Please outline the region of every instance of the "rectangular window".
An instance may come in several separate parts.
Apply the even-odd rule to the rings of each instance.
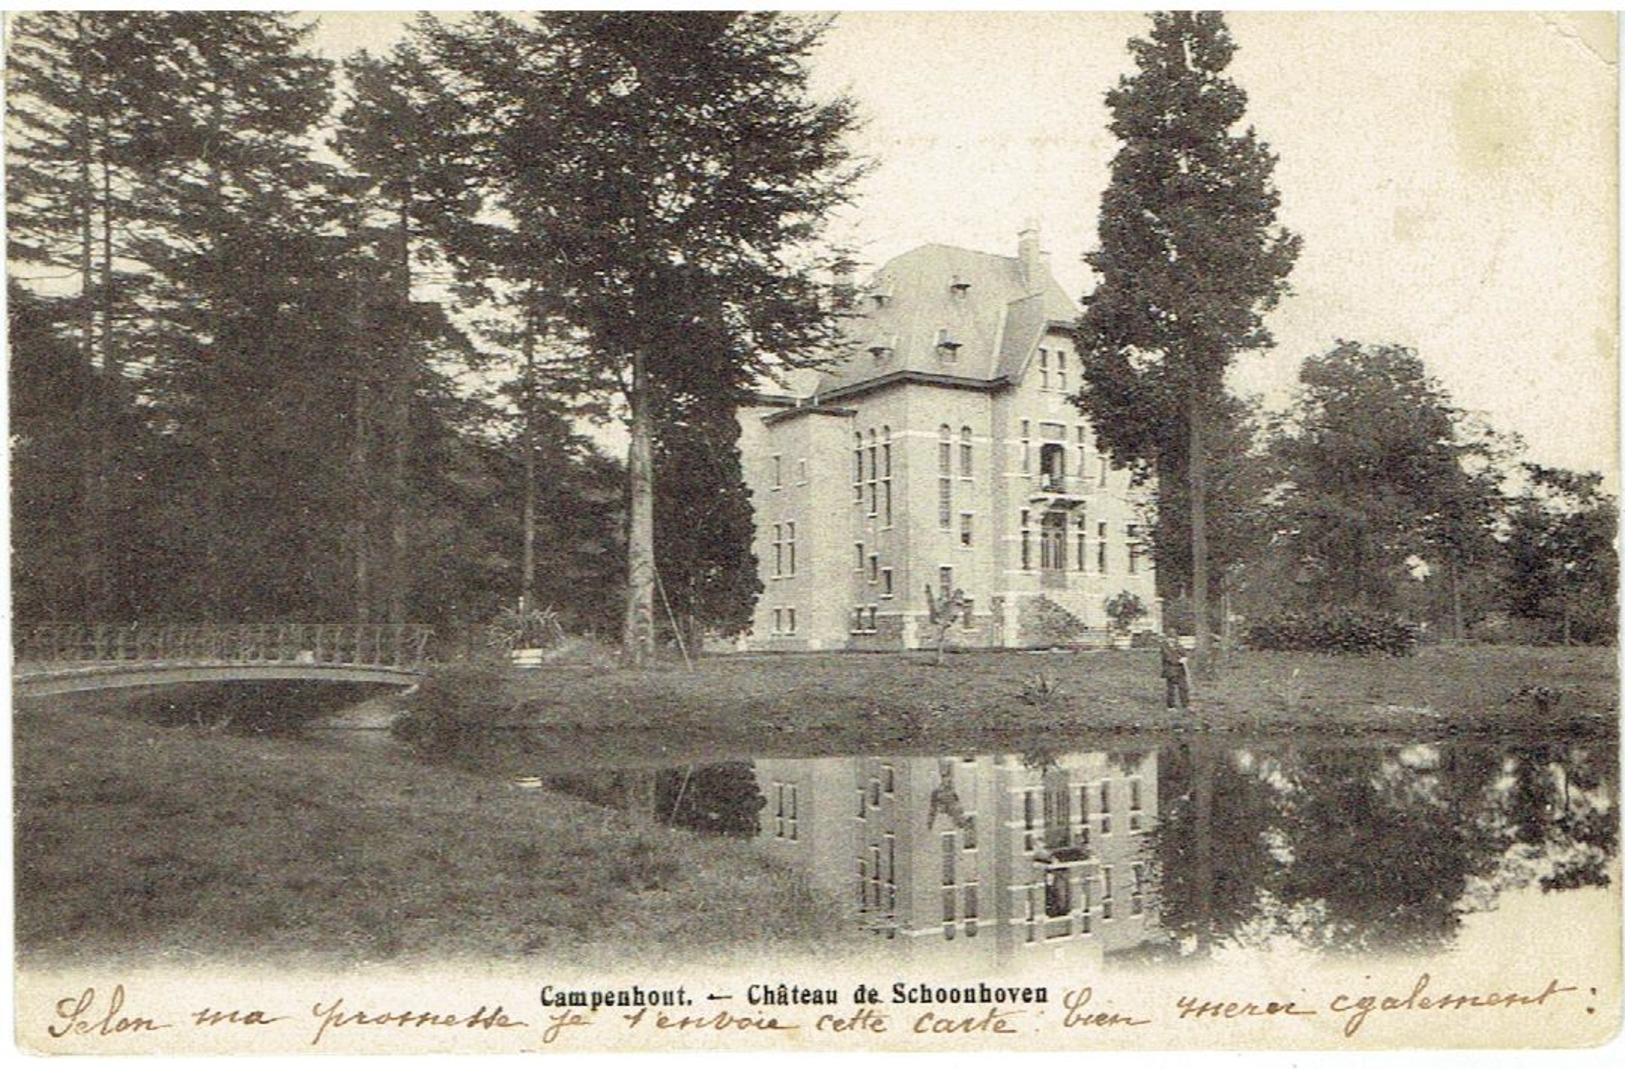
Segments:
[[[773,611],[773,633],[783,633],[783,610],[776,607]]]
[[[1062,393],[1067,392],[1068,387],[1067,364],[1067,354],[1063,351],[1058,350],[1055,354],[1056,366],[1056,389]]]
[[[973,513],[960,513],[960,520],[959,538],[961,546],[970,547],[973,543]]]
[[[957,872],[956,863],[958,852],[957,836],[955,832],[950,831],[942,834],[942,885],[951,887],[957,883]]]
[[[893,523],[893,506],[892,483],[888,477],[882,484],[882,502],[883,506],[882,517],[883,526],[890,527]]]
[[[1081,478],[1087,474],[1088,468],[1088,431],[1086,427],[1080,425],[1075,428],[1077,441],[1078,461],[1077,470]]]
[[[1104,920],[1112,920],[1114,909],[1114,898],[1113,875],[1111,866],[1103,866],[1101,870],[1102,889],[1101,898],[1101,915]]]
[[[1030,424],[1029,420],[1021,420],[1020,425],[1020,438],[1021,472],[1025,474],[1031,472]]]
[[[965,426],[961,431],[959,454],[959,477],[968,479],[973,477],[973,447],[971,429]]]
[[[1127,570],[1129,574],[1137,574],[1142,547],[1140,542],[1139,524],[1126,524],[1126,530],[1128,555],[1127,560]]]
[[[939,581],[939,594],[945,596],[952,593],[953,587],[953,571],[952,567],[944,566],[939,568],[938,583]]]
[[[1097,561],[1096,572],[1101,575],[1106,575],[1108,570],[1107,547],[1107,537],[1108,525],[1104,522],[1097,524],[1097,543],[1096,547]]]
[[[880,596],[883,598],[891,598],[894,594],[894,585],[893,570],[890,568],[883,568],[880,573],[881,579],[881,592]]]
[[[895,793],[896,779],[895,766],[888,764],[882,764],[881,778],[883,794],[891,795]]]
[[[1039,389],[1046,392],[1050,386],[1049,355],[1047,349],[1041,348],[1037,351],[1039,371]]]
[[[866,557],[864,543],[858,542],[854,544],[856,559],[855,569],[861,572],[865,568],[866,562]]]
[[[1031,571],[1031,545],[1030,512],[1022,509],[1021,515],[1020,536],[1020,552],[1021,570],[1026,571]]]
[[[786,615],[787,633],[791,634],[795,634],[797,630],[796,611],[794,607],[785,609]]]
[[[785,525],[785,536],[787,576],[793,577],[796,573],[797,562],[796,551],[796,524],[788,521]]]
[[[966,597],[963,602],[963,608],[961,620],[963,629],[967,631],[972,631],[976,629],[974,609],[974,599]]]
[[[783,524],[774,524],[773,529],[773,536],[772,543],[774,564],[773,573],[773,578],[781,578],[784,573],[784,557]]]
[[[776,454],[771,457],[771,488],[775,490],[780,489],[782,485],[782,457]]]
[[[1083,516],[1079,516],[1075,530],[1076,546],[1075,567],[1078,572],[1085,572],[1087,564],[1087,522]]]
[[[939,495],[938,507],[939,515],[939,527],[943,530],[950,530],[952,525],[952,479],[944,475],[938,480]]]
[[[868,580],[871,584],[879,582],[880,572],[877,554],[870,554],[868,558]]]
[[[1111,795],[1109,781],[1103,781],[1100,786],[1099,799],[1100,806],[1099,827],[1101,834],[1110,834],[1112,830]]]
[[[1098,465],[1099,471],[1098,478],[1099,486],[1104,487],[1107,485],[1109,464],[1108,458],[1103,452],[1098,459]]]
[[[978,888],[977,884],[969,883],[963,889],[963,917],[965,924],[965,933],[967,937],[973,937],[977,934],[979,915]]]

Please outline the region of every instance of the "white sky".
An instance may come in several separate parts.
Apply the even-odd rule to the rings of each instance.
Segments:
[[[1271,319],[1278,347],[1237,361],[1231,384],[1279,405],[1290,396],[1299,362],[1343,339],[1414,346],[1458,404],[1527,439],[1530,458],[1558,466],[1603,470],[1618,487],[1617,36],[1611,15],[1241,12],[1228,17],[1239,51],[1230,72],[1250,96],[1248,119],[1281,158],[1276,171],[1284,221],[1305,240],[1289,296]],[[1102,94],[1132,67],[1125,43],[1148,25],[1143,13],[843,12],[816,61],[817,87],[853,94],[868,122],[854,147],[880,164],[833,235],[857,243],[872,266],[924,242],[940,242],[1011,254],[1024,219],[1039,219],[1057,276],[1074,296],[1091,285],[1080,256],[1092,245],[1099,200],[1113,151]],[[326,13],[315,44],[335,57],[361,44],[384,48],[399,34],[403,15]]]

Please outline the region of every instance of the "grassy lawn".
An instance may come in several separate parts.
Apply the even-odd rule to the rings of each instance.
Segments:
[[[280,738],[256,738],[27,703],[14,716],[17,945],[23,962],[166,964],[274,961],[313,967],[458,959],[563,961],[583,966],[636,954],[689,960],[740,945],[801,951],[830,943],[832,907],[813,897],[795,877],[760,858],[749,843],[695,837],[563,796],[414,762],[396,749],[369,753]]]
[[[1197,684],[1193,714],[1167,712],[1155,651],[1012,652],[988,651],[954,653],[939,667],[931,654],[821,654],[707,658],[690,671],[677,666],[653,671],[547,668],[515,673],[508,684],[505,716],[510,722],[580,731],[633,729],[670,735],[703,734],[771,748],[774,739],[818,737],[828,744],[863,745],[913,741],[950,743],[986,732],[1159,732],[1191,729],[1254,733],[1325,731],[1335,734],[1431,731],[1459,732],[1611,730],[1617,718],[1616,650],[1507,647],[1433,647],[1405,659],[1245,652],[1233,655],[1215,684]]]

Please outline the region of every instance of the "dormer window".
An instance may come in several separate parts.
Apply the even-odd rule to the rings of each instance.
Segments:
[[[895,349],[895,338],[889,335],[874,338],[867,348],[876,364],[886,363],[892,356]]]
[[[954,337],[950,330],[943,328],[938,331],[936,347],[939,358],[945,361],[951,361],[955,360],[962,343]]]
[[[876,282],[869,293],[869,298],[877,309],[886,306],[890,301],[893,295],[893,285],[891,279],[883,279]]]
[[[961,297],[965,295],[971,287],[971,283],[962,276],[955,274],[950,284],[950,288],[955,297]]]

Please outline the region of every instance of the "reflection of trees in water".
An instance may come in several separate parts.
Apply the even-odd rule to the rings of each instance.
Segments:
[[[661,773],[657,786],[657,810],[661,821],[705,833],[752,837],[760,831],[760,813],[767,803],[759,788],[753,765],[747,760],[668,770]]]
[[[1160,764],[1161,821],[1147,843],[1156,867],[1161,925],[1185,952],[1204,953],[1217,943],[1263,941],[1273,934],[1288,935],[1323,951],[1428,950],[1450,942],[1472,905],[1491,907],[1497,891],[1537,881],[1545,891],[1604,883],[1618,844],[1612,747],[1584,742],[1302,750],[1266,753],[1221,750],[1205,738],[1165,751]]]
[[[608,770],[548,776],[547,786],[600,805],[621,809],[660,823],[711,834],[753,837],[760,831],[760,812],[768,802],[760,791],[752,762],[742,761],[659,769]]]

